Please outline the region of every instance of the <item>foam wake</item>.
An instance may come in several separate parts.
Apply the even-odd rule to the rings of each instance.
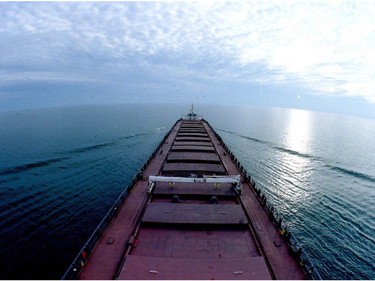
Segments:
[[[60,162],[69,158],[70,157],[63,157],[59,158],[56,158],[30,163],[24,165],[16,166],[0,170],[0,176],[4,175],[8,175],[15,174],[23,172],[37,168],[44,167]]]
[[[331,170],[347,175],[364,180],[374,183],[375,183],[375,177],[356,171],[349,169],[343,168],[341,167],[328,164],[325,164],[325,166],[329,168]]]
[[[234,132],[222,129],[218,129],[218,131],[220,131],[225,132],[244,139],[263,144],[265,144],[279,151],[287,153],[291,155],[293,155],[305,158],[313,159],[317,159],[318,158],[314,156],[309,154],[303,153],[293,150],[285,148],[278,146],[271,142],[266,141],[251,137],[235,133]]]

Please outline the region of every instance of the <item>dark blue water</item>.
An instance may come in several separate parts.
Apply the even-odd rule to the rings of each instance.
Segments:
[[[0,113],[0,278],[5,279],[59,279],[87,239],[118,196],[129,183],[134,175],[178,118],[189,109],[188,105],[173,106],[169,105],[125,105],[121,106],[93,106]],[[197,106],[197,110],[211,123],[256,181],[278,212],[282,214],[289,228],[299,239],[322,276],[327,279],[375,279],[375,121],[347,116],[296,110],[247,107]]]

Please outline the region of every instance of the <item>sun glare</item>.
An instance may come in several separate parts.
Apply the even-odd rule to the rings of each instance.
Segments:
[[[312,136],[311,121],[311,114],[309,111],[301,110],[289,110],[288,123],[285,132],[285,136],[283,146],[287,149],[292,151],[292,153],[287,152],[283,152],[280,154],[281,166],[285,167],[285,170],[289,172],[284,175],[286,180],[285,184],[289,187],[285,190],[286,196],[289,200],[288,208],[297,212],[300,207],[310,203],[311,188],[309,184],[312,171],[310,170],[311,164],[310,159],[303,156],[303,154],[311,154],[311,140]]]
[[[310,112],[303,110],[290,110],[289,121],[285,137],[285,146],[294,151],[305,153],[309,153],[310,148],[309,146],[311,135],[311,127]]]

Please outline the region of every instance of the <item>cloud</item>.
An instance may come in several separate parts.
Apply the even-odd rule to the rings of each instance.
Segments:
[[[0,63],[1,74],[0,85],[21,79],[44,80],[63,76],[72,81],[97,79],[105,81],[120,80],[133,75],[133,81],[152,78],[166,82],[172,83],[168,77],[187,83],[206,81],[221,81],[260,84],[270,83],[300,85],[317,94],[330,95],[359,96],[375,104],[375,27],[373,23],[375,4],[371,1],[242,1],[235,2],[203,1],[199,2],[109,2],[0,3],[0,54],[3,59]],[[138,70],[130,75],[133,69]]]

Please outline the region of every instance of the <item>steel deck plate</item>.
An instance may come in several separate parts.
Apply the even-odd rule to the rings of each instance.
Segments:
[[[209,225],[207,224],[243,225],[248,223],[246,216],[241,206],[236,204],[194,204],[172,203],[149,203],[141,222],[153,223],[172,224],[200,224]]]
[[[225,258],[172,258],[150,257],[129,255],[126,260],[122,271],[118,279],[155,280],[213,280],[217,279],[221,280],[225,279],[234,280],[270,280],[271,278],[268,272],[267,267],[262,257]]]

